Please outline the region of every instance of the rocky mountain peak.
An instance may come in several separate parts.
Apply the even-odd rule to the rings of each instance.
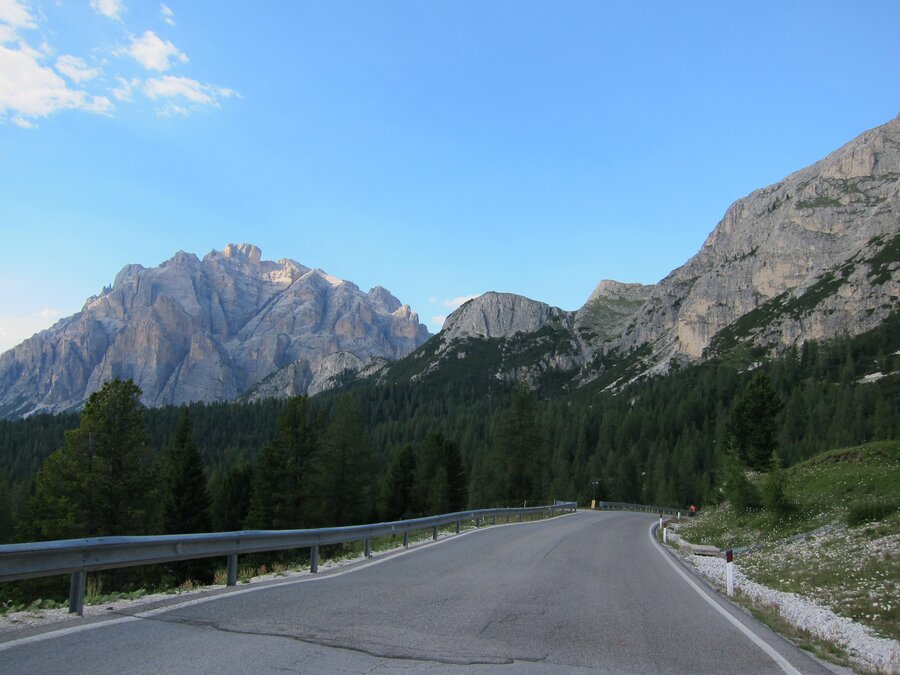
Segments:
[[[368,294],[374,303],[385,311],[391,313],[396,311],[401,308],[401,302],[386,289],[380,286],[376,286],[371,289]]]
[[[501,337],[510,337],[518,333],[528,333],[536,331],[553,319],[561,319],[568,314],[560,309],[522,296],[509,293],[488,292],[463,304],[448,317],[441,332],[442,340],[447,343],[452,340],[470,337],[496,338]]]
[[[222,255],[227,258],[253,265],[257,265],[260,263],[262,252],[257,246],[245,243],[243,244],[228,244],[223,251]]]
[[[863,332],[879,324],[900,299],[900,264],[884,262],[896,258],[900,220],[900,117],[866,132],[823,159],[766,188],[760,189],[731,205],[698,253],[659,283],[617,341],[616,347],[624,351],[643,345],[652,345],[652,361],[662,365],[672,360],[696,360],[740,337],[758,346],[776,350],[811,339]]]
[[[83,310],[0,356],[0,418],[28,414],[38,410],[59,411],[77,407],[105,381],[114,377],[132,378],[143,391],[143,403],[152,406],[234,399],[268,377],[267,395],[290,395],[316,391],[343,367],[360,367],[374,359],[400,359],[428,339],[429,333],[416,314],[381,287],[366,295],[354,284],[284,258],[276,262],[261,259],[261,249],[251,244],[230,244],[221,252],[213,251],[202,259],[181,251],[157,268],[127,265],[118,274],[112,288],[88,300]]]
[[[588,299],[586,305],[598,299],[613,301],[643,302],[655,285],[647,285],[636,283],[624,283],[613,280],[603,279],[597,286]]]

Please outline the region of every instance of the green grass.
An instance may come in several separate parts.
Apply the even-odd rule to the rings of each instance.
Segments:
[[[797,508],[791,516],[774,522],[768,514],[762,511],[739,516],[727,504],[703,509],[698,517],[682,524],[678,533],[688,541],[715,545],[721,548],[763,544],[763,548],[735,556],[740,568],[752,580],[777,590],[799,594],[831,608],[834,612],[870,627],[883,636],[900,640],[900,501],[900,441],[875,443],[825,453],[786,470],[786,495]]]

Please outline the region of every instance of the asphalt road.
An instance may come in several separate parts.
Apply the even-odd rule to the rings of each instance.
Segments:
[[[553,520],[486,528],[321,575],[235,589],[146,611],[142,608],[91,623],[76,619],[64,627],[4,637],[0,643],[0,673],[74,673],[439,672],[460,670],[482,673],[598,672],[603,673],[828,673],[826,668],[719,598],[663,551],[648,535],[655,518],[646,514],[582,512]]]

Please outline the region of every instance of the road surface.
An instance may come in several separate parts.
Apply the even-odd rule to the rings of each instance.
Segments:
[[[0,673],[235,673],[268,672],[325,673],[455,672],[502,673],[828,673],[828,669],[711,593],[698,579],[686,571],[650,537],[653,515],[615,512],[581,512],[551,520],[485,528],[322,574],[231,589],[150,609],[140,608],[94,620],[74,619],[63,626],[0,636]]]

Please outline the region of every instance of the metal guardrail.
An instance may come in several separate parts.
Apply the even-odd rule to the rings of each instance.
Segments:
[[[681,517],[682,515],[687,516],[689,509],[682,509],[671,507],[666,507],[638,504],[600,501],[597,504],[596,510],[610,510],[633,511],[662,514],[674,515]]]
[[[404,547],[409,546],[409,536],[412,532],[432,529],[432,539],[437,539],[439,528],[454,524],[458,535],[462,521],[475,521],[477,527],[489,519],[495,524],[498,517],[505,517],[507,524],[513,516],[548,517],[577,509],[575,502],[564,502],[549,506],[474,510],[421,518],[365,525],[314,529],[267,531],[245,531],[180,535],[102,537],[0,545],[0,582],[56,575],[71,574],[69,612],[82,615],[87,572],[221,556],[227,557],[227,586],[237,585],[238,555],[293,549],[310,548],[311,573],[318,573],[319,546],[364,541],[364,556],[371,557],[371,541],[375,538],[402,534]]]

